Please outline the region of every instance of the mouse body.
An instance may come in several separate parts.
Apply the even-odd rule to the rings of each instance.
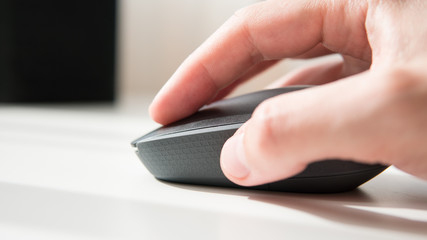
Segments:
[[[314,193],[334,193],[352,190],[374,177],[388,167],[377,163],[373,165],[357,163],[352,161],[337,159],[327,159],[312,163],[302,172],[290,178],[275,182],[252,187],[245,187],[234,184],[225,177],[220,168],[220,155],[224,142],[232,136],[239,127],[251,117],[252,113],[261,102],[277,95],[307,88],[309,86],[293,86],[288,87],[261,91],[215,102],[204,107],[194,114],[177,122],[161,127],[141,137],[132,142],[138,156],[142,162],[155,177],[161,180],[181,183],[227,187],[246,188],[264,190],[287,192]]]

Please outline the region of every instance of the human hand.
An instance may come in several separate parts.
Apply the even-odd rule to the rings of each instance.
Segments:
[[[411,0],[403,1],[328,1],[303,1],[277,0],[259,3],[240,10],[190,56],[183,63],[158,94],[150,107],[150,113],[153,119],[162,124],[167,124],[191,114],[210,101],[224,97],[235,87],[284,58],[309,58],[334,53],[342,54],[342,61],[329,62],[307,68],[280,79],[276,86],[284,86],[296,84],[315,84],[320,86],[271,98],[258,106],[253,115],[224,145],[221,155],[221,166],[225,175],[235,183],[248,186],[261,184],[287,178],[300,172],[311,162],[331,158],[347,159],[367,163],[391,164],[411,174],[427,179],[427,49],[427,24],[424,20],[427,4],[422,1]]]

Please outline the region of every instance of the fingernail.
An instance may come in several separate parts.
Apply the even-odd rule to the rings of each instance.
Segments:
[[[243,130],[233,136],[229,139],[227,141],[224,145],[221,154],[221,167],[224,172],[228,175],[232,176],[232,177],[241,179],[246,177],[249,175],[250,171],[248,167],[243,145],[243,141],[244,135]]]

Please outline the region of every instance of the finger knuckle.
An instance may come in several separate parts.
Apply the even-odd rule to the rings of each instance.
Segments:
[[[426,81],[420,75],[409,69],[405,68],[395,68],[395,69],[388,71],[383,78],[383,84],[386,96],[400,96],[404,94],[413,92],[419,89],[421,83],[423,83]]]
[[[256,157],[265,157],[266,160],[271,159],[274,153],[277,148],[277,130],[278,126],[277,121],[277,110],[274,105],[265,102],[258,106],[253,115],[251,119],[252,123],[251,141],[253,141],[253,144],[250,144],[252,149],[247,149]]]
[[[376,134],[385,140],[383,144],[387,144],[387,147],[376,148],[377,150],[373,156],[379,158],[386,160],[402,168],[409,168],[405,165],[412,163],[407,159],[415,159],[421,156],[427,156],[424,146],[420,147],[419,142],[423,142],[424,137],[427,133],[427,129],[425,124],[427,120],[427,115],[422,110],[427,107],[427,84],[425,76],[417,70],[405,68],[395,68],[381,75],[380,83],[380,90],[376,92],[379,103],[375,109],[377,110],[375,116],[377,129]],[[406,150],[411,148],[411,152]]]
[[[416,71],[405,68],[395,68],[382,76],[381,85],[378,95],[383,99],[384,103],[392,114],[393,112],[398,119],[408,114],[413,114],[416,109],[421,104],[425,105],[427,101],[427,84],[425,76]]]
[[[250,17],[253,13],[253,7],[251,6],[248,6],[241,8],[235,11],[233,15],[234,18],[243,20],[246,19],[250,18]]]

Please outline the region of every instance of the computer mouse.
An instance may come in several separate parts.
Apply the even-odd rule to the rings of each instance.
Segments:
[[[245,122],[250,118],[253,111],[262,101],[277,95],[304,89],[310,86],[294,86],[282,88],[265,90],[218,101],[201,108],[198,112],[186,118],[171,124],[159,128],[139,138],[132,142],[138,156],[147,169],[158,179],[171,182],[226,187],[245,188],[274,191],[308,193],[334,193],[352,190],[374,177],[388,167],[378,164],[371,165],[358,163],[343,159],[325,159],[311,164],[301,173],[290,178],[267,184],[251,187],[245,187],[234,184],[225,177],[220,168],[220,155],[223,144]]]

